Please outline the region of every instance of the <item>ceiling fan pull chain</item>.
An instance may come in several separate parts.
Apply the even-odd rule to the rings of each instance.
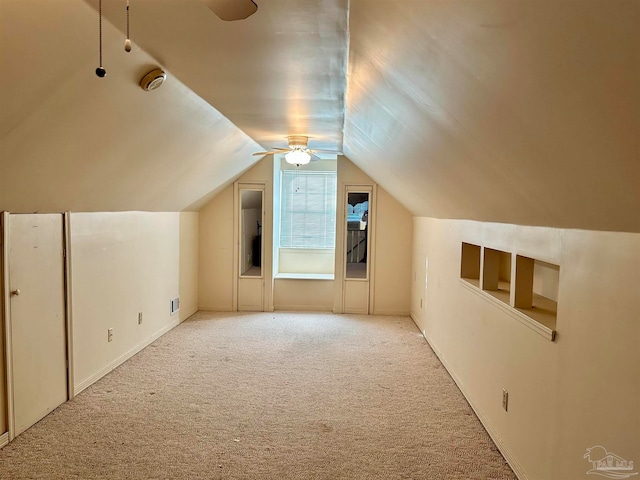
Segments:
[[[103,62],[102,27],[102,0],[99,0],[99,60],[100,64],[98,68],[97,68],[95,72],[97,76],[101,78],[106,76],[106,71],[103,67]]]
[[[124,44],[124,48],[126,52],[131,52],[132,47],[130,38],[129,27],[130,22],[129,21],[130,1],[128,0],[126,2],[126,39]]]

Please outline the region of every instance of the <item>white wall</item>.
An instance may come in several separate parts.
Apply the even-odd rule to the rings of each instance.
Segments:
[[[640,348],[640,323],[637,318],[640,307],[640,234],[570,230],[423,218],[414,218],[412,315],[505,455],[521,478],[548,480],[584,479],[591,466],[583,457],[588,447],[600,445],[636,464],[640,461]],[[461,242],[482,245],[547,261],[560,266],[559,298],[556,341],[552,342],[533,331],[484,296],[463,285],[459,278]],[[501,406],[502,388],[509,391],[509,411],[505,412]]]
[[[196,261],[198,214],[128,212],[124,213],[71,213],[71,256],[73,359],[74,388],[78,393],[195,311],[194,294],[186,293],[197,285],[197,265]],[[170,300],[181,294],[185,293],[179,314],[170,315]],[[113,342],[107,342],[107,331],[113,327]],[[143,312],[143,323],[138,325],[138,312]]]

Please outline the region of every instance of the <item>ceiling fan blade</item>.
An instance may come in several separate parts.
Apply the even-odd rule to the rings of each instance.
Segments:
[[[344,155],[343,152],[335,150],[314,149],[313,149],[312,151],[315,152],[320,153],[333,154],[340,155]]]
[[[258,152],[251,154],[254,156],[262,156],[272,154],[279,154],[283,152],[277,151],[266,151],[264,152]]]
[[[257,4],[251,0],[202,0],[202,2],[220,18],[225,21],[233,21],[245,19],[247,18],[256,12],[258,8]]]

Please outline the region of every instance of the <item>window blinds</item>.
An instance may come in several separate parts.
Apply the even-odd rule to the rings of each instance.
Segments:
[[[296,170],[282,170],[281,186],[280,248],[307,248],[312,249],[335,248],[337,175],[335,171],[302,171]]]

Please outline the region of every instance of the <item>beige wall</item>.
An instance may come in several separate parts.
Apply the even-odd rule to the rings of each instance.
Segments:
[[[411,283],[412,242],[413,220],[412,215],[384,189],[379,187],[377,193],[375,273],[373,313],[384,315],[407,315],[410,310]]]
[[[234,188],[232,184],[201,208],[199,222],[199,279],[198,302],[200,310],[221,311],[231,311],[235,308],[233,297],[235,277],[234,269]],[[270,198],[272,194],[272,156],[267,156],[237,180],[241,183],[265,183],[264,199],[265,217],[262,229],[264,258],[262,264],[265,279],[271,278],[271,253],[272,248],[270,220],[272,205]],[[266,280],[265,295],[269,295],[271,288],[270,282]]]
[[[198,310],[198,274],[199,262],[198,258],[199,248],[199,213],[195,212],[181,212],[179,219],[180,228],[179,249],[179,284],[180,306],[180,321],[184,320]]]
[[[296,279],[276,278],[274,281],[274,303],[276,310],[303,311],[332,311],[334,288],[334,280]]]
[[[170,299],[197,286],[197,266],[192,249],[196,247],[197,231],[197,214],[128,212],[124,213],[71,213],[71,273],[72,291],[73,365],[74,385],[76,392],[85,388],[195,311],[196,305],[192,294],[187,294],[182,302],[179,314],[170,315]],[[113,327],[113,342],[107,342],[107,331]],[[143,323],[138,325],[138,312],[143,312]]]
[[[181,83],[179,73],[168,70],[168,81],[154,93],[144,92],[137,84],[152,67],[168,64],[165,50],[162,59],[155,58],[137,43],[135,55],[121,55],[121,32],[109,21],[103,22],[105,58],[111,56],[107,69],[110,75],[101,81],[94,74],[94,42],[77,40],[94,38],[97,11],[87,1],[61,0],[53,3],[38,1],[29,3],[0,1],[0,45],[20,44],[20,51],[3,47],[0,54],[0,103],[2,110],[0,123],[0,209],[18,213],[76,211],[87,212],[144,210],[160,212],[196,209],[203,199],[222,189],[229,180],[257,161],[251,154],[263,148],[208,102],[190,86]],[[71,36],[53,34],[52,25],[75,35]],[[74,51],[68,56],[54,53]]]
[[[233,186],[229,186],[214,198],[200,211],[199,224],[199,263],[198,304],[200,310],[225,311],[231,311],[233,307],[232,291],[233,265]]]
[[[560,480],[584,477],[591,466],[583,457],[588,447],[599,445],[637,464],[640,442],[640,348],[640,323],[637,318],[640,307],[640,234],[569,230],[423,218],[414,218],[412,315],[520,477],[529,479]],[[559,298],[556,341],[552,342],[528,328],[505,310],[463,284],[459,278],[461,241],[524,255],[560,265]],[[509,391],[509,411],[505,412],[501,406],[502,388]]]
[[[375,221],[373,225],[375,232],[375,249],[373,277],[372,276],[374,297],[372,314],[389,315],[408,315],[410,310],[412,233],[413,227],[411,214],[379,185],[375,194]],[[374,181],[347,158],[342,156],[338,164],[338,213],[346,203],[344,192],[346,185],[375,185]],[[335,282],[343,282],[343,243],[344,227],[339,224],[337,229]],[[341,311],[342,295],[340,289],[336,287],[334,299],[334,311]]]
[[[374,280],[375,298],[373,314],[410,314],[412,230],[413,226],[411,214],[385,191],[379,187],[377,201],[378,216],[376,224],[376,235],[377,243]],[[203,310],[224,311],[233,310],[233,213],[234,207],[232,187],[228,187],[207,204],[200,212],[199,308]],[[335,280],[319,280],[280,278],[271,283],[270,267],[266,270],[265,295],[269,296],[269,289],[273,284],[273,308],[285,310],[307,310],[338,311],[336,289],[336,282],[342,282],[342,268],[335,272]],[[237,182],[260,182],[266,184],[265,227],[273,215],[272,202],[267,198],[273,194],[273,156],[268,156],[240,177]],[[372,180],[344,156],[338,160],[338,200],[340,209],[345,184],[375,184]],[[272,257],[272,238],[266,227],[263,231],[265,246],[265,257]],[[341,248],[339,228],[336,249]]]
[[[334,250],[328,249],[310,249],[288,248],[279,248],[278,272],[297,274],[295,273],[306,273],[328,275],[334,275],[335,256]]]

